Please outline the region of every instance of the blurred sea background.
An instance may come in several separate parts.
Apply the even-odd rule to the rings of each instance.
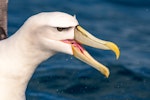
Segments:
[[[88,65],[76,59],[72,56],[60,53],[56,55],[39,65],[29,83],[28,88],[26,92],[27,100],[150,100],[150,0],[60,0],[9,0],[8,11],[8,29],[9,35],[11,35],[17,31],[27,19],[29,17],[35,14],[42,12],[62,11],[76,16],[81,26],[100,39],[107,40],[111,41],[115,43],[119,46],[121,53],[120,59],[118,60],[115,59],[115,55],[109,51],[105,51],[85,46],[86,50],[97,60],[108,67],[111,73],[108,79],[96,70]]]

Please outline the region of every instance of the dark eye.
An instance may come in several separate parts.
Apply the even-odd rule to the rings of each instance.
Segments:
[[[64,30],[66,28],[58,27],[57,26],[57,30],[60,32]]]
[[[64,30],[67,30],[71,28],[72,27],[57,27],[57,30],[60,32]]]

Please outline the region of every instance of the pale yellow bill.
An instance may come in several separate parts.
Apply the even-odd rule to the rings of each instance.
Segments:
[[[84,62],[92,66],[99,71],[104,75],[107,77],[108,77],[110,72],[109,73],[109,69],[100,63],[95,60],[86,50],[83,50],[83,52],[80,52],[79,48],[76,47],[72,45],[73,53],[74,56]]]
[[[96,48],[102,49],[105,50],[111,50],[116,54],[116,58],[118,59],[120,55],[120,51],[118,47],[115,43],[107,41],[102,40],[95,37],[87,31],[80,26],[78,25],[75,30],[75,40],[80,43],[82,44]]]
[[[97,48],[105,50],[109,50],[113,51],[116,55],[117,60],[118,59],[120,55],[120,52],[118,46],[112,42],[102,40],[95,37],[85,30],[80,26],[78,25],[75,29],[75,40],[81,44],[82,44],[96,48]],[[107,77],[109,76],[109,72],[108,68],[103,65],[95,60],[92,56],[90,56],[88,52],[85,49],[83,53],[78,50],[78,48],[77,48],[73,46],[72,46],[74,54],[74,56],[88,64],[92,66],[98,70]]]

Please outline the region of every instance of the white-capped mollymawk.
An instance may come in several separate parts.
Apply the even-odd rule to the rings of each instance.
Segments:
[[[28,82],[29,81],[37,66],[42,62],[55,54],[55,53],[60,52],[72,55],[86,63],[92,66],[98,70],[107,77],[109,76],[109,69],[92,58],[89,54],[80,44],[82,44],[101,49],[107,50],[111,50],[115,53],[117,58],[119,57],[120,53],[119,49],[118,48],[114,43],[98,39],[82,28],[75,17],[65,13],[59,12],[44,12],[30,17],[22,26],[17,32],[8,38],[0,41],[0,100],[25,100],[25,92]]]

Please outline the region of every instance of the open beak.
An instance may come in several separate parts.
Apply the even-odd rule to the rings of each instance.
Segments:
[[[95,37],[85,30],[80,26],[78,26],[80,25],[76,26],[74,36],[74,40],[71,39],[65,40],[63,42],[71,44],[73,52],[73,55],[77,58],[86,63],[90,65],[99,71],[108,78],[110,73],[108,68],[94,59],[81,45],[81,44],[89,46],[96,48],[102,49],[105,50],[111,50],[116,54],[116,58],[118,59],[120,55],[120,53],[119,49],[116,44],[113,43],[108,41],[101,40]]]
[[[73,55],[77,58],[86,63],[90,65],[98,70],[107,77],[108,77],[110,73],[108,68],[103,65],[97,61],[84,49],[82,47],[80,44],[82,44],[96,48],[102,49],[105,50],[111,50],[116,54],[116,58],[118,59],[120,55],[120,53],[119,49],[116,44],[113,43],[108,41],[101,40],[95,37],[85,30],[80,26],[78,26],[80,25],[76,26],[75,31],[75,35],[74,40],[78,42],[79,43],[72,43]]]

